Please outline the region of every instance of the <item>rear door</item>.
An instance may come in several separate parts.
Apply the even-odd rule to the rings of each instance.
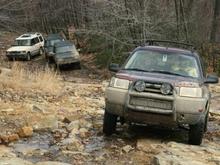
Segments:
[[[40,41],[38,37],[35,37],[34,40],[35,44],[33,45],[34,53],[35,55],[39,53],[40,49],[41,46]]]

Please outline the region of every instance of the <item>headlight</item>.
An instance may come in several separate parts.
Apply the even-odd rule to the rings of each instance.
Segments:
[[[196,88],[184,87],[180,87],[180,96],[185,97],[201,98],[202,96],[202,89],[200,88]]]
[[[129,87],[130,81],[129,80],[117,78],[113,77],[110,82],[109,86],[117,88],[126,89],[130,88]]]
[[[162,94],[166,95],[170,94],[172,90],[172,86],[170,84],[166,83],[164,83],[163,85],[162,83],[161,89],[160,89]]]
[[[144,91],[146,86],[145,82],[140,80],[141,81],[138,81],[136,82],[134,88],[135,86],[135,89],[139,92],[143,92]]]

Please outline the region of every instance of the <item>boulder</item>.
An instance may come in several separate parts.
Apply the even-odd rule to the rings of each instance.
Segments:
[[[27,137],[31,137],[33,134],[33,128],[28,126],[24,126],[26,127],[21,128],[18,133],[21,138]]]

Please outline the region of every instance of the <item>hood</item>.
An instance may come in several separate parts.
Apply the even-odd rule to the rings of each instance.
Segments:
[[[14,46],[10,48],[6,51],[8,52],[15,51],[28,51],[30,48],[30,46]]]
[[[196,83],[200,84],[201,82],[200,80],[191,78],[178,76],[174,75],[171,75],[159,73],[154,73],[146,72],[134,71],[120,70],[116,75],[116,77],[121,78],[127,79],[132,81],[139,80],[143,80],[151,82],[158,82],[169,83],[173,85],[173,86],[177,86],[175,84],[182,82]]]

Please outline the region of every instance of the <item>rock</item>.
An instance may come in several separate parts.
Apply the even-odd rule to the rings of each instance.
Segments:
[[[133,147],[129,145],[127,145],[123,147],[122,150],[123,151],[127,153],[131,151],[132,149],[133,151]]]
[[[11,134],[9,135],[1,135],[0,138],[3,144],[4,143],[8,143],[19,140],[19,138],[18,134]]]
[[[0,112],[6,112],[4,113],[12,112],[15,110],[11,108],[7,108],[9,109],[1,109]]]
[[[80,126],[79,127],[79,123],[80,125],[79,120],[75,120],[77,121],[72,121],[67,127],[67,129],[70,133],[74,128],[74,130],[78,130]]]
[[[79,120],[80,124],[80,128],[92,128],[92,124],[86,120],[85,119],[81,119]]]
[[[158,145],[162,144],[161,143],[159,139],[138,139],[137,144],[137,149],[141,151],[143,151],[149,153],[158,153],[157,146]]]
[[[34,165],[30,162],[19,158],[1,158],[0,161],[0,165]]]
[[[19,140],[19,138],[18,134],[13,134],[8,136],[9,142],[11,142]]]
[[[70,164],[64,163],[52,161],[46,161],[44,162],[39,162],[35,165],[72,165]]]
[[[67,138],[61,141],[62,142],[58,145],[62,146],[63,149],[71,150],[72,151],[83,151],[84,149],[84,147],[80,141],[75,137],[71,137]]]
[[[64,123],[71,123],[73,121],[79,120],[82,116],[81,115],[76,113],[77,114],[66,116],[65,117],[63,120]]]
[[[39,106],[40,105],[31,105],[31,111],[34,112],[45,113],[45,112],[44,108]]]
[[[39,155],[43,155],[49,151],[46,150],[39,147],[41,146],[32,146],[24,144],[14,144],[13,147],[16,152],[21,154],[25,156]]]
[[[16,157],[16,154],[13,153],[12,149],[3,145],[0,145],[0,160],[2,156],[3,157]]]
[[[88,137],[89,133],[89,131],[85,128],[80,128],[79,130],[79,134],[81,138],[85,138]]]
[[[28,137],[32,136],[33,134],[33,128],[31,127],[26,126],[22,128],[21,128],[18,133],[21,138]]]
[[[206,165],[211,163],[216,164],[220,164],[220,155],[219,146],[214,146],[217,148],[207,149],[206,147],[202,146],[194,146],[186,144],[179,143],[173,142],[171,142],[167,144],[161,152],[154,156],[152,164],[157,165],[168,165],[172,164],[181,165],[187,165],[191,164],[196,165]]]
[[[34,130],[38,131],[51,130],[58,129],[58,119],[56,115],[43,115],[45,116],[39,115],[35,115],[30,118],[29,119],[28,125],[32,125]]]

